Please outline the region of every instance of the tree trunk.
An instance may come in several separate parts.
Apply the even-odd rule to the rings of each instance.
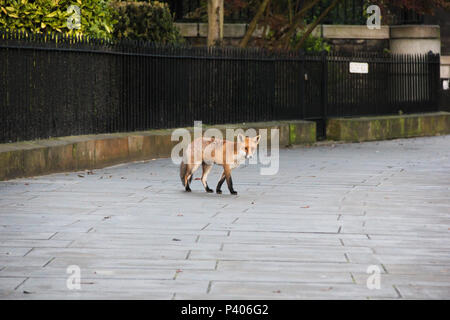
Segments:
[[[310,24],[300,40],[299,41],[295,47],[295,50],[299,50],[302,46],[305,41],[314,29],[325,17],[336,5],[340,0],[334,0],[328,8],[324,11],[322,13],[314,22],[315,23]]]
[[[224,0],[208,0],[208,31],[207,46],[221,46],[223,41],[223,31],[224,9]]]
[[[239,45],[240,47],[245,48],[250,40],[253,33],[256,28],[258,22],[265,10],[267,6],[271,0],[264,0],[263,2],[258,9],[257,13],[256,14],[252,20],[249,26],[247,31]]]

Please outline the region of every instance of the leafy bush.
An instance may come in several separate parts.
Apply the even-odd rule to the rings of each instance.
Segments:
[[[123,38],[147,40],[160,43],[180,43],[184,40],[174,24],[174,20],[167,3],[157,2],[159,1],[145,2],[120,1],[112,3],[112,7],[116,10],[118,21],[114,28],[114,36],[119,39]]]
[[[114,21],[112,11],[108,4],[110,0],[0,0],[0,28],[12,30],[17,30],[36,33],[55,32],[60,32],[77,35],[87,35],[102,38],[109,38],[112,34]],[[79,7],[81,12],[81,24],[79,29],[69,29],[67,22],[68,18],[74,15],[73,11],[68,13],[68,9],[70,5],[75,5]]]
[[[326,50],[324,51],[330,52],[331,48],[330,44],[328,43],[322,38],[309,35],[303,44],[303,49],[307,52],[320,52]],[[303,34],[301,33],[297,33],[295,37],[293,39],[291,43],[291,47],[295,47],[295,46],[301,38]]]

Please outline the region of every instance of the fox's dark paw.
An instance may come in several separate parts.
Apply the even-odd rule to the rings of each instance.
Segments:
[[[231,194],[233,195],[237,195],[237,192],[233,190],[234,191],[230,191]]]
[[[191,190],[188,186],[185,190],[187,192],[191,192]]]
[[[215,192],[211,189],[209,188],[208,188],[206,188],[206,192],[211,193]]]
[[[217,195],[218,194],[222,194],[222,191],[220,190],[216,190]]]

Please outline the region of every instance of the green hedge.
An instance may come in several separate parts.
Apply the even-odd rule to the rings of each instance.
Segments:
[[[180,43],[185,41],[174,24],[173,17],[167,4],[158,1],[146,2],[121,1],[112,3],[112,7],[116,10],[118,23],[114,26],[114,36],[119,39],[124,38],[139,40],[146,40],[161,43]]]
[[[56,32],[61,32],[70,34],[94,36],[100,38],[110,38],[112,34],[114,21],[113,16],[113,11],[109,4],[109,0],[0,0],[0,28],[12,30],[17,30],[35,33]],[[74,14],[66,11],[70,5],[77,5],[81,11],[81,25],[79,29],[69,29],[67,25],[67,19]]]

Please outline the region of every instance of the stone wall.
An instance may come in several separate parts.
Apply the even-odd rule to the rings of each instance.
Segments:
[[[370,141],[424,136],[443,135],[450,134],[450,113],[446,112],[438,112],[436,113],[431,113],[387,116],[348,118],[331,118],[327,120],[326,136],[330,140],[352,142]]]
[[[440,28],[438,25],[402,25],[400,26],[390,26],[390,48],[391,52],[401,54],[424,54],[430,51],[434,53],[441,53]]]
[[[382,52],[389,49],[389,27],[383,26],[379,29],[375,29],[371,30],[364,26],[340,25],[321,25],[316,28],[314,35],[317,36],[325,38],[332,46],[332,51],[337,52],[353,53],[356,52]]]
[[[383,26],[379,29],[370,30],[364,25],[319,25],[314,30],[312,35],[325,38],[332,46],[334,52],[342,52],[382,52],[388,49],[396,53],[422,53],[430,51],[436,52],[440,52],[440,34],[438,25],[390,26]],[[196,46],[206,45],[207,29],[207,23],[177,23],[182,35],[186,38],[187,42]],[[224,24],[224,44],[227,46],[237,46],[247,30],[248,24]],[[254,34],[254,38],[259,38],[262,34],[262,29],[257,29]]]
[[[171,140],[172,128],[163,130],[154,130],[138,132],[62,137],[44,140],[0,144],[0,181],[21,177],[27,177],[58,172],[71,171],[100,168],[116,164],[139,160],[170,157],[173,147],[179,142]],[[271,129],[279,129],[280,147],[298,144],[313,144],[316,140],[316,123],[311,121],[292,120],[288,121],[267,122],[223,125],[216,125],[212,127],[221,130],[225,137],[227,128],[239,128],[245,130],[252,128],[256,130],[267,129],[268,139],[268,147],[270,147]],[[204,126],[205,131],[210,126]],[[192,131],[192,128],[186,128]]]

